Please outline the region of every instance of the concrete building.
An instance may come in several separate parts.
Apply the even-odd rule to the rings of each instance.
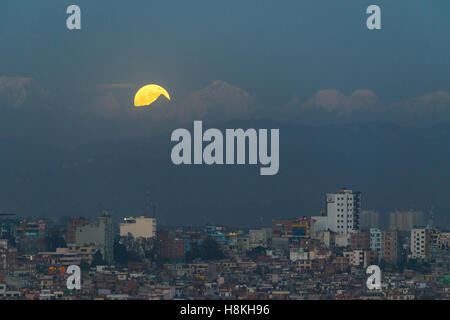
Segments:
[[[335,241],[336,243],[335,235],[336,234],[330,231],[318,231],[320,232],[315,232],[313,236],[311,238],[315,240],[319,240],[319,242],[323,244],[325,248],[330,249],[336,246]]]
[[[264,229],[253,229],[249,230],[249,247],[250,249],[255,248],[260,246],[263,247],[267,247],[269,244],[272,237],[272,229],[266,228],[262,228]]]
[[[70,265],[80,265],[81,261],[85,260],[89,265],[92,263],[93,257],[99,248],[94,246],[85,246],[81,247],[74,245],[72,245],[67,248],[58,248],[53,252],[40,252],[37,254],[35,259],[40,263],[55,265],[69,266]]]
[[[411,230],[411,257],[414,259],[421,259],[426,260],[430,257],[431,235],[431,229],[425,228],[416,228]]]
[[[307,251],[302,250],[297,248],[291,248],[289,252],[289,259],[293,262],[297,261],[298,260],[309,260],[310,258],[310,253]]]
[[[450,232],[436,232],[432,234],[433,242],[434,247],[439,249],[441,250],[445,250],[449,248],[450,246]]]
[[[396,229],[400,231],[410,231],[411,229],[420,227],[424,225],[423,212],[419,211],[409,210],[411,211],[395,211],[390,213],[390,220],[389,225],[390,229]]]
[[[98,222],[89,224],[82,227],[80,227],[76,230],[75,243],[78,246],[87,246],[92,245],[100,247],[103,258],[106,263],[110,264],[113,262],[114,233],[112,220],[110,215],[105,211],[104,214],[100,217]]]
[[[382,254],[383,240],[382,236],[382,232],[380,229],[376,228],[371,228],[370,231],[370,248],[372,251],[376,251],[378,253],[378,257],[381,259]]]
[[[387,263],[392,264],[396,264],[398,263],[400,247],[399,242],[398,231],[396,230],[389,230],[383,232],[382,255],[382,259]]]
[[[322,232],[327,231],[328,229],[327,221],[328,217],[325,215],[323,216],[312,216],[310,222],[311,220],[310,233],[310,237],[314,239],[318,238]]]
[[[379,256],[378,251],[369,250],[365,250],[367,251],[364,251],[364,267],[375,264],[378,264],[380,259]]]
[[[160,254],[163,259],[166,259],[170,261],[176,261],[181,262],[185,257],[185,250],[184,239],[174,238],[169,238],[162,239],[160,243]]]
[[[331,193],[326,195],[327,211],[327,225],[329,230],[335,232],[336,234],[347,238],[346,245],[350,244],[350,234],[359,230],[359,220],[361,204],[361,197],[360,192],[356,192],[346,189],[342,189],[335,193]]]
[[[151,218],[144,216],[140,216],[138,217],[130,217],[124,218],[124,222],[120,224],[120,236],[126,236],[131,235],[135,238],[152,238],[156,237],[156,218]]]
[[[370,233],[369,231],[365,231],[363,232],[358,232],[351,234],[351,242],[350,240],[351,249],[356,250],[369,250],[370,248]]]
[[[78,256],[80,257],[80,259],[85,261],[90,265],[92,262],[93,258],[99,247],[93,246],[81,246],[71,245],[73,246],[69,246],[69,250],[74,253]]]
[[[346,257],[349,259],[349,263],[354,266],[363,266],[364,262],[364,256],[365,258],[364,251],[365,250],[351,250],[353,251],[344,252],[344,257]]]
[[[335,247],[346,247],[350,244],[350,240],[349,238],[350,234],[341,234],[338,233],[334,234],[334,241]]]
[[[272,249],[276,251],[283,251],[288,252],[289,248],[289,238],[285,237],[273,237],[272,240]]]
[[[287,220],[275,220],[273,228],[273,236],[278,237],[287,237],[310,238],[310,226],[311,222],[309,217],[303,217],[303,218]]]
[[[380,221],[379,212],[371,210],[364,210],[366,211],[361,211],[360,216],[360,230],[368,230],[371,228],[380,228]]]
[[[10,239],[10,240],[14,239],[15,235],[15,231],[20,221],[16,218],[15,214],[8,214],[0,213],[0,238],[5,239]]]
[[[77,218],[71,218],[68,223],[67,235],[66,236],[66,241],[69,245],[75,243],[76,231],[79,228],[85,226],[89,224],[89,220],[88,219],[76,217]]]

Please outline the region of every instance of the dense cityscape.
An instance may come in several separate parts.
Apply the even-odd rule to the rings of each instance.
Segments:
[[[163,299],[266,300],[370,299],[383,300],[450,299],[450,232],[433,225],[432,214],[411,210],[391,211],[387,228],[381,228],[379,211],[361,211],[361,193],[344,188],[324,196],[325,208],[316,216],[274,220],[271,227],[256,229],[240,229],[208,224],[203,228],[185,227],[159,228],[155,214],[148,210],[142,215],[123,218],[121,224],[116,224],[106,210],[95,220],[78,217],[71,217],[57,221],[50,219],[25,219],[9,213],[0,213],[0,299],[15,300],[159,300]],[[382,273],[381,290],[368,290],[366,268],[371,265],[378,265]],[[81,290],[67,290],[67,267],[75,264],[81,268]]]

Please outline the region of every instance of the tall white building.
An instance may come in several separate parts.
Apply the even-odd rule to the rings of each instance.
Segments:
[[[361,199],[360,192],[356,192],[346,189],[342,189],[335,193],[327,194],[326,203],[327,201],[327,221],[328,229],[336,233],[337,235],[347,239],[347,241],[342,243],[342,245],[348,244],[350,239],[350,234],[359,230],[359,219],[361,204]]]
[[[156,235],[156,218],[151,218],[144,216],[140,216],[138,217],[132,217],[124,218],[124,222],[120,224],[120,236],[127,236],[130,234],[135,238],[140,238],[138,237],[147,238],[154,238]]]

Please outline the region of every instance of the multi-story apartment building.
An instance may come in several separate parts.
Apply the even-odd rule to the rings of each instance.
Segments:
[[[415,259],[422,259],[426,260],[430,257],[431,235],[431,229],[425,228],[416,228],[411,230],[411,257]]]
[[[450,232],[433,232],[432,235],[433,246],[438,249],[444,250],[449,248],[450,246]]]
[[[249,245],[250,249],[255,248],[260,246],[263,247],[267,247],[272,237],[272,229],[266,228],[262,228],[264,229],[253,229],[249,230]]]
[[[370,248],[370,232],[366,231],[364,232],[356,232],[351,234],[351,238],[350,245],[353,250],[369,250]]]
[[[89,220],[84,218],[76,217],[74,217],[69,220],[66,238],[66,243],[71,244],[75,243],[76,232],[78,228],[85,226],[89,224]]]
[[[347,241],[342,242],[340,245],[347,246],[350,242],[350,234],[359,230],[359,219],[361,204],[361,197],[360,192],[356,192],[346,189],[342,189],[335,193],[331,193],[327,194],[326,203],[327,201],[327,223],[328,229],[334,232],[339,236],[345,237]]]
[[[378,251],[370,250],[365,250],[364,253],[364,267],[375,264],[378,264],[379,260],[380,260]]]
[[[365,254],[364,255],[364,250],[351,250],[353,251],[344,252],[344,256],[348,258],[351,265],[356,266],[363,266],[364,262],[364,258]]]
[[[411,211],[395,211],[390,213],[390,226],[389,224],[390,229],[396,229],[400,231],[410,231],[411,229],[420,227],[424,225],[423,216],[423,212],[419,211],[409,210]]]
[[[390,264],[395,264],[398,262],[399,258],[399,246],[398,231],[396,230],[391,230],[387,231],[384,231],[382,237],[382,259],[386,262]]]
[[[16,228],[19,224],[18,220],[14,214],[8,214],[0,213],[0,238],[5,239],[13,240],[15,236]]]
[[[380,223],[379,212],[371,210],[367,211],[368,210],[365,210],[360,212],[360,230],[368,230],[371,228],[378,228],[380,227]]]
[[[379,259],[381,259],[382,255],[383,241],[382,232],[380,229],[376,228],[371,228],[370,231],[370,249],[373,251],[377,251]]]
[[[156,218],[151,218],[144,216],[140,216],[138,217],[130,217],[124,218],[124,222],[120,224],[120,236],[126,236],[130,234],[135,238],[152,238],[156,237]]]
[[[76,231],[75,241],[75,245],[80,246],[87,246],[92,245],[97,246],[101,248],[101,252],[105,261],[109,264],[113,262],[114,246],[114,232],[112,220],[110,215],[105,211],[97,223],[91,223],[82,227],[79,227]]]

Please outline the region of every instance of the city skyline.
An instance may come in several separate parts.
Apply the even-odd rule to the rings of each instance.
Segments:
[[[159,224],[169,228],[184,227],[201,228],[207,225],[222,225],[234,228],[238,227],[248,229],[255,226],[262,227],[267,227],[272,225],[276,221],[280,219],[293,219],[301,217],[306,217],[318,221],[322,219],[325,224],[334,232],[339,232],[338,228],[343,228],[347,226],[347,219],[350,224],[348,230],[342,231],[346,234],[352,230],[368,231],[371,228],[377,228],[385,230],[397,230],[401,231],[410,230],[414,227],[433,227],[438,225],[444,231],[450,229],[450,226],[445,224],[436,224],[435,207],[431,207],[427,212],[414,210],[413,208],[406,209],[402,208],[386,212],[380,216],[380,211],[366,208],[361,208],[361,192],[341,187],[337,193],[327,193],[323,195],[323,201],[325,204],[322,209],[310,215],[278,213],[270,219],[265,219],[261,217],[254,219],[253,223],[246,225],[239,222],[234,224],[225,223],[211,219],[198,223],[191,221],[188,224],[184,223],[167,223],[164,216],[157,216],[157,212],[158,204],[150,200],[150,192],[146,190],[142,209],[135,212],[121,213],[117,212],[113,215],[108,208],[99,207],[97,211],[87,215],[80,214],[75,217],[80,220],[81,226],[100,215],[107,213],[115,223],[126,223],[144,217],[154,219],[158,218]],[[354,208],[353,200],[350,200],[350,212],[342,215],[345,220],[340,221],[340,207],[335,207],[335,199],[340,199],[339,195],[349,193],[358,195],[358,206]],[[67,215],[47,216],[38,216],[22,215],[11,212],[0,212],[0,216],[8,216],[15,217],[19,219],[28,219],[32,220],[37,219],[47,220],[57,224],[64,223],[71,217]],[[337,200],[336,205],[343,205]],[[354,221],[353,215],[358,219]]]
[[[0,299],[7,300],[168,300],[213,299],[306,300],[393,300],[448,299],[449,269],[449,257],[450,233],[429,227],[406,226],[406,230],[369,228],[362,230],[349,222],[350,230],[341,230],[340,217],[344,213],[346,226],[348,218],[358,222],[359,193],[345,188],[333,194],[327,193],[327,212],[317,217],[274,220],[271,227],[245,230],[209,225],[197,229],[185,228],[167,229],[158,226],[157,219],[147,216],[126,217],[120,225],[112,224],[110,215],[106,212],[93,221],[75,217],[58,226],[39,220],[18,220],[6,215],[0,217]],[[365,287],[365,269],[380,265],[381,270],[378,288]],[[75,267],[79,270],[78,287],[71,291],[65,288],[65,281],[71,277],[69,269]],[[318,218],[326,218],[323,222],[331,225],[323,227]]]

